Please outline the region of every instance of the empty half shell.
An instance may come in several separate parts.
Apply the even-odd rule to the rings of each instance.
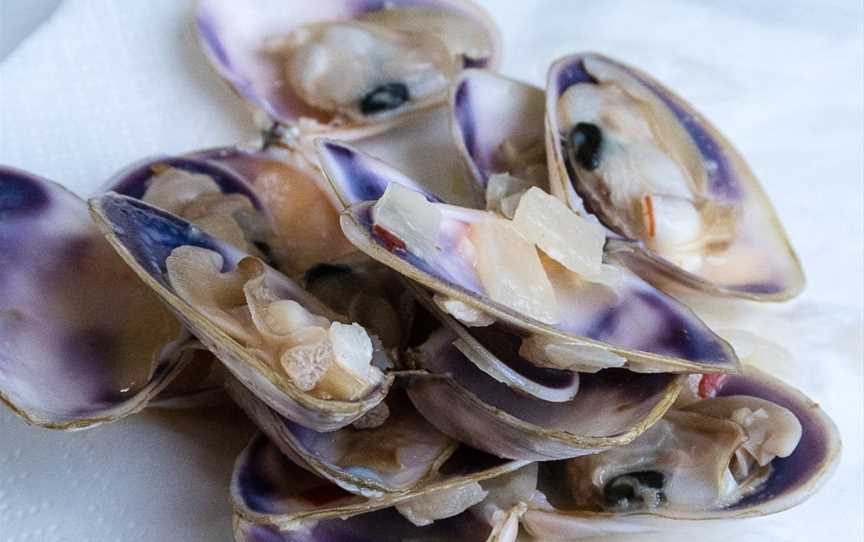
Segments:
[[[140,410],[174,378],[184,364],[177,354],[189,337],[156,297],[110,248],[90,219],[85,202],[58,185],[19,170],[0,168],[0,344],[0,398],[30,423],[50,428],[79,429],[110,421]]]

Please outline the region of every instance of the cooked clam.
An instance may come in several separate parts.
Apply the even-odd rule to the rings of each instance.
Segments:
[[[199,1],[195,21],[200,42],[213,67],[255,108],[271,121],[291,126],[304,135],[336,130],[344,136],[367,134],[384,129],[409,115],[445,102],[451,79],[464,67],[494,66],[499,51],[497,29],[485,13],[468,1],[452,0],[397,1],[372,3],[350,0],[322,3],[257,0],[239,6],[225,0]]]
[[[741,375],[728,375],[712,385],[714,397],[700,400],[674,410],[629,445],[599,454],[547,465],[540,477],[539,488],[547,499],[530,504],[522,523],[534,537],[552,540],[572,539],[586,533],[638,531],[643,528],[670,528],[676,520],[728,519],[776,513],[801,503],[816,491],[831,473],[839,457],[840,441],[836,426],[815,403],[793,388],[750,367]]]
[[[552,191],[578,211],[585,207],[611,229],[633,243],[613,241],[614,249],[630,267],[659,284],[679,283],[715,294],[763,300],[782,300],[796,296],[805,285],[801,266],[762,188],[739,153],[706,119],[679,97],[642,72],[597,54],[570,55],[555,62],[549,70],[546,110],[547,139]]]
[[[255,246],[283,272],[292,276],[304,272],[315,264],[332,261],[355,251],[342,234],[339,225],[336,198],[317,166],[309,161],[301,152],[274,145],[262,150],[233,147],[210,149],[193,153],[190,157],[229,170],[246,182],[269,221],[272,233],[267,244]]]
[[[538,365],[575,370],[594,370],[625,365],[633,371],[661,371],[735,372],[738,361],[730,346],[708,329],[690,310],[603,256],[603,234],[598,225],[577,216],[539,188],[532,188],[522,198],[513,221],[489,212],[446,205],[411,179],[376,159],[336,142],[320,143],[321,165],[343,202],[352,204],[342,215],[342,229],[350,241],[367,254],[439,294],[515,327],[530,340],[524,352]],[[577,249],[569,243],[567,234],[583,236],[589,249]]]
[[[90,200],[92,215],[103,232],[128,265],[163,299],[207,348],[215,354],[232,374],[270,406],[284,416],[316,430],[334,430],[348,425],[381,402],[392,380],[370,362],[383,355],[363,328],[355,323],[346,322],[290,280],[257,259],[228,244],[218,241],[191,224],[139,201],[118,195],[108,195]]]
[[[473,499],[462,499],[459,508],[445,502],[435,510],[428,497],[433,494],[448,493],[453,496],[465,488],[485,485],[488,480],[509,473],[526,465],[525,461],[507,461],[461,446],[441,467],[435,475],[410,490],[373,499],[349,492],[299,467],[281,453],[273,443],[260,435],[255,437],[236,462],[231,487],[231,492],[235,511],[242,520],[251,524],[266,524],[287,531],[331,523],[352,529],[352,523],[343,519],[356,517],[371,516],[374,512],[397,506],[417,520],[419,514],[430,514],[439,520],[458,515],[473,504]],[[425,506],[416,506],[411,509],[405,504],[418,499],[427,499]],[[403,517],[393,510],[384,515],[395,518]]]
[[[372,498],[409,491],[436,475],[441,466],[452,454],[458,444],[439,432],[416,412],[403,393],[392,391],[386,400],[352,425],[333,432],[321,433],[304,427],[281,416],[271,409],[244,386],[230,379],[228,385],[229,394],[244,410],[278,448],[298,465],[328,480],[349,492]]]

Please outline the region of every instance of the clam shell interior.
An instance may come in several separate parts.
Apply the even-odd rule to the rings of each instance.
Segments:
[[[91,222],[85,202],[58,185],[18,170],[0,168],[0,344],[0,398],[31,423],[51,428],[76,429],[100,424],[138,411],[168,384],[182,366],[176,352],[188,338],[172,315],[161,306],[158,299],[121,261]]]
[[[174,293],[167,279],[165,261],[172,251],[179,246],[190,245],[214,251],[223,258],[223,272],[233,269],[246,254],[231,246],[216,240],[189,223],[137,200],[117,195],[109,195],[90,200],[91,213],[106,237],[126,262],[172,309],[207,348],[213,352],[233,375],[279,413],[304,425],[321,431],[334,430],[349,424],[382,401],[392,381],[392,377],[388,377],[366,397],[356,401],[323,400],[301,391],[286,379],[278,377],[268,365],[248,352],[238,343]],[[282,277],[283,293],[320,314],[328,314],[329,310],[286,278]]]
[[[441,431],[463,442],[498,455],[522,459],[545,460],[577,456],[629,442],[663,415],[677,397],[681,385],[679,377],[673,374],[641,374],[619,369],[610,369],[591,374],[580,374],[580,392],[567,402],[550,403],[518,393],[489,376],[467,360],[452,343],[453,335],[443,330],[433,335],[420,349],[419,362],[424,369],[442,377],[435,379],[418,379],[408,387],[408,393],[418,410]]]
[[[559,124],[558,99],[574,85],[598,84],[590,66],[618,73],[628,85],[642,93],[680,127],[686,143],[692,147],[706,174],[705,196],[708,200],[733,209],[735,225],[734,237],[723,251],[704,259],[697,270],[687,271],[641,244],[621,250],[622,258],[632,268],[658,284],[678,284],[696,288],[714,294],[765,300],[780,300],[794,297],[803,289],[804,279],[800,264],[765,193],[742,157],[726,138],[689,104],[655,80],[638,70],[597,54],[576,54],[559,59],[550,67],[547,91],[548,158],[553,191],[578,209],[582,198],[607,226],[616,230],[617,212],[593,196],[580,180],[579,168],[569,162],[564,146],[563,128]]]
[[[354,204],[341,215],[343,232],[354,245],[368,255],[438,293],[457,299],[526,332],[552,337],[563,342],[581,345],[621,356],[628,360],[631,370],[646,371],[735,372],[738,361],[731,347],[711,330],[688,308],[632,274],[625,272],[626,278],[617,294],[617,302],[609,305],[602,299],[590,299],[577,292],[565,292],[559,300],[563,307],[561,321],[555,325],[545,324],[493,301],[487,295],[474,268],[459,252],[459,243],[472,222],[483,215],[478,212],[445,212],[438,241],[439,252],[433,260],[424,260],[404,250],[390,250],[387,241],[374,231],[371,215],[372,201]],[[381,161],[341,144],[327,142],[319,147],[323,169],[346,204],[365,198],[377,199],[392,181],[420,191],[432,202],[440,201],[417,183]]]
[[[240,5],[227,0],[201,0],[196,8],[195,21],[199,42],[212,66],[252,107],[276,122],[298,126],[305,132],[313,133],[333,130],[333,114],[306,104],[288,82],[276,55],[266,52],[268,42],[286,37],[299,28],[316,23],[346,22],[373,15],[386,20],[388,10],[406,8],[444,11],[455,14],[476,26],[476,33],[484,34],[490,50],[489,56],[462,60],[470,66],[491,66],[495,64],[499,47],[497,29],[485,13],[470,2],[457,0],[397,0],[385,2],[357,0],[337,0],[326,2],[251,0]],[[390,115],[377,121],[372,117],[363,122],[343,122],[337,127],[345,137],[364,135],[387,128],[393,119],[404,116],[401,111],[395,116]],[[446,94],[424,100],[413,107],[404,108],[405,114],[446,101]]]

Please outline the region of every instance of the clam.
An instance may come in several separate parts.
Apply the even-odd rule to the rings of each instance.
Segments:
[[[445,328],[434,333],[413,356],[416,364],[438,378],[415,378],[408,387],[408,395],[421,414],[443,433],[474,447],[502,457],[542,461],[580,456],[627,444],[657,421],[674,402],[681,388],[681,377],[674,374],[641,374],[619,369],[608,369],[595,373],[579,374],[579,392],[567,402],[547,402],[514,390],[491,377],[471,363],[454,343],[454,335]]]
[[[498,31],[487,15],[475,5],[465,0],[398,0],[387,2],[365,2],[358,0],[340,0],[320,4],[297,1],[254,0],[239,6],[226,0],[201,0],[196,9],[196,26],[200,44],[211,64],[242,98],[271,122],[291,127],[297,136],[336,131],[347,138],[383,130],[413,114],[445,102],[450,81],[463,67],[494,66],[498,55]]]
[[[272,230],[271,244],[263,248],[280,270],[292,276],[302,273],[314,265],[331,261],[355,251],[342,234],[339,225],[337,206],[338,202],[316,165],[310,162],[301,152],[278,145],[270,145],[262,149],[239,146],[211,149],[194,152],[188,157],[228,170],[245,181],[268,219]]]
[[[793,388],[750,367],[743,374],[726,376],[711,385],[711,396],[678,405],[663,419],[629,445],[591,456],[543,466],[538,487],[546,498],[529,505],[521,520],[530,534],[545,540],[563,540],[598,532],[615,533],[671,528],[680,520],[730,519],[774,514],[803,502],[825,482],[839,459],[840,441],[836,426],[816,404]]]
[[[259,182],[261,189],[255,190],[248,181],[258,179],[258,175],[268,171],[261,153],[244,153],[239,150],[226,149],[187,156],[157,156],[144,159],[124,168],[110,179],[102,189],[106,192],[114,192],[139,199],[190,220],[209,233],[224,241],[284,263],[284,243],[276,244],[271,224],[272,216],[270,208],[265,208],[258,192],[265,196],[273,209],[279,210],[278,201],[267,189],[267,183]],[[210,406],[224,401],[224,372],[210,352],[193,338],[179,352],[186,367],[148,406],[158,408],[186,408]],[[246,168],[230,168],[224,166],[240,162],[239,157],[243,157]]]
[[[605,367],[625,367],[637,371],[736,372],[738,362],[730,346],[715,334],[687,308],[602,255],[605,238],[598,225],[578,217],[536,186],[523,195],[513,221],[494,213],[448,205],[407,176],[384,163],[341,143],[326,141],[319,144],[321,165],[343,202],[351,205],[342,215],[342,230],[352,243],[373,258],[439,294],[448,310],[470,325],[489,325],[490,317],[513,328],[526,339],[525,351],[535,364],[561,369],[596,371]],[[578,246],[570,245],[573,235],[585,240]]]
[[[317,264],[307,269],[300,281],[304,288],[326,304],[337,313],[343,314],[375,333],[385,348],[407,346],[415,314],[414,299],[401,285],[396,272],[361,253],[356,253],[328,262]]]
[[[282,530],[272,525],[251,523],[240,519],[235,519],[235,541],[240,542],[322,542],[334,540],[348,540],[360,542],[401,542],[405,540],[420,541],[458,540],[468,542],[481,542],[503,540],[499,538],[489,538],[493,533],[493,528],[468,512],[452,518],[437,521],[432,525],[421,527],[415,526],[391,508],[342,519],[334,519],[316,522],[312,525]]]
[[[283,455],[273,443],[260,435],[255,437],[237,460],[231,485],[236,517],[235,532],[239,540],[322,540],[351,538],[361,540],[452,539],[505,541],[513,538],[488,538],[502,518],[489,518],[473,508],[493,492],[498,493],[497,503],[507,502],[498,479],[525,466],[526,462],[501,460],[464,447],[451,456],[435,476],[409,491],[373,499],[350,493],[300,468]]]
[[[477,327],[468,327],[461,324],[436,304],[431,296],[423,289],[412,283],[406,282],[413,294],[434,317],[454,333],[454,346],[469,360],[490,377],[525,395],[551,402],[567,402],[575,396],[579,389],[579,372],[543,367],[539,367],[519,354],[521,340],[519,336],[497,326]]]
[[[540,89],[486,70],[466,70],[455,82],[450,102],[451,122],[456,142],[475,181],[486,197],[487,208],[501,211],[500,202],[513,193],[503,193],[495,185],[489,186],[490,178],[495,177],[501,187],[506,186],[505,180],[515,183],[514,178],[523,182],[522,190],[534,185],[548,190],[548,177],[545,147],[545,130],[543,121],[545,109],[545,93]]]
[[[149,290],[119,259],[91,222],[84,202],[57,184],[18,170],[0,167],[0,344],[0,399],[30,423],[50,428],[79,429],[104,423],[137,412],[171,382],[185,364],[178,354],[189,337]]]
[[[641,71],[597,54],[577,54],[558,59],[549,70],[546,109],[547,137],[551,190],[577,211],[586,208],[626,241],[610,241],[610,248],[630,267],[657,284],[680,284],[718,295],[764,300],[782,300],[796,296],[805,284],[800,264],[768,199],[742,157],[710,123],[681,98]]]
[[[392,379],[371,363],[386,364],[385,356],[360,325],[347,322],[283,275],[235,247],[216,239],[186,221],[132,198],[111,194],[90,200],[91,213],[102,232],[124,260],[159,296],[208,349],[220,359],[231,374],[269,406],[287,418],[313,429],[327,431],[344,427],[375,407],[385,396]]]
[[[320,433],[304,427],[281,416],[271,409],[244,386],[231,379],[228,383],[229,394],[244,410],[278,448],[298,465],[335,484],[346,491],[372,498],[409,491],[435,475],[441,466],[455,450],[457,443],[439,432],[417,413],[404,394],[393,390],[383,403],[350,426],[329,433]]]

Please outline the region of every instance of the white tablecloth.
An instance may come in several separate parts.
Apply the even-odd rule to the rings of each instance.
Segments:
[[[864,178],[862,163],[862,4],[857,0],[695,1],[680,0],[579,2],[485,0],[505,35],[504,73],[542,85],[549,61],[568,52],[596,50],[638,65],[687,97],[734,141],[763,182],[804,263],[809,281],[808,291],[793,303],[772,307],[742,306],[705,316],[719,327],[740,327],[782,343],[797,359],[777,370],[820,402],[839,424],[846,445],[840,468],[820,494],[794,511],[734,525],[705,524],[698,530],[704,541],[725,539],[795,541],[862,539],[862,392],[862,185]],[[191,33],[190,5],[178,0],[65,0],[56,12],[0,64],[0,161],[60,181],[83,195],[97,188],[113,171],[147,154],[179,152],[248,139],[255,134],[243,104],[209,71]],[[31,428],[7,411],[0,412],[0,540],[6,542],[147,540],[230,541],[227,489],[231,463],[251,431],[246,422],[220,413],[149,413],[83,433],[67,434]],[[652,539],[685,539],[693,534],[666,534]]]

